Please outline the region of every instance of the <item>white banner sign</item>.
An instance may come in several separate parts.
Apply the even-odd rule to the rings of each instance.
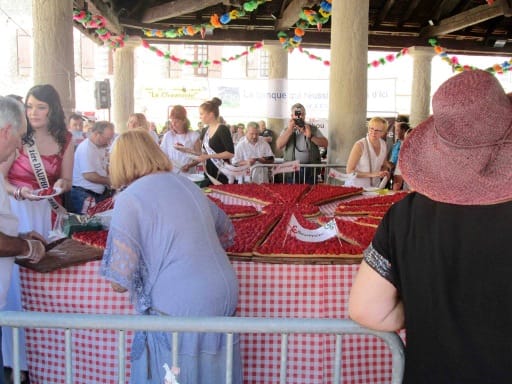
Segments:
[[[307,229],[300,225],[295,216],[292,213],[287,229],[287,235],[294,237],[301,241],[306,242],[322,242],[329,239],[337,236],[338,232],[337,226],[334,218],[333,219],[321,227],[316,229]]]
[[[283,173],[294,172],[299,171],[300,167],[300,164],[298,160],[294,160],[296,161],[290,161],[275,165],[272,169],[272,175]]]

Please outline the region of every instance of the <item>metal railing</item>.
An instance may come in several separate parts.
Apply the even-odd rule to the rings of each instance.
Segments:
[[[267,168],[269,173],[269,179],[271,183],[281,183],[306,184],[306,171],[312,172],[312,177],[315,185],[321,183],[342,185],[344,180],[331,176],[330,175],[330,170],[335,170],[337,175],[345,173],[346,165],[338,164],[333,164],[322,163],[318,164],[300,164],[299,176],[294,172],[274,173],[277,164],[256,164],[251,167],[251,180],[256,169]]]
[[[231,384],[231,370],[233,359],[232,341],[234,333],[281,334],[280,384],[286,384],[288,334],[336,334],[336,341],[333,374],[333,383],[337,384],[342,383],[341,365],[342,361],[342,336],[346,334],[361,334],[377,336],[386,343],[392,354],[392,384],[398,384],[402,382],[404,366],[404,352],[402,339],[395,333],[374,331],[363,327],[350,320],[342,319],[286,319],[223,317],[191,317],[183,318],[159,316],[70,314],[8,311],[0,312],[0,326],[11,326],[13,331],[14,353],[13,360],[14,384],[20,384],[19,369],[19,328],[56,328],[65,330],[66,384],[72,384],[72,329],[89,329],[116,330],[118,334],[118,372],[119,384],[124,384],[126,376],[125,367],[125,332],[139,330],[172,332],[172,365],[178,367],[178,336],[180,332],[200,332],[223,333],[227,334],[226,373],[226,384]]]

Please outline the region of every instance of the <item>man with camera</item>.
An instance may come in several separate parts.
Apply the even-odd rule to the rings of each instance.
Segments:
[[[281,133],[276,142],[277,149],[283,149],[283,155],[284,161],[290,161],[297,160],[302,164],[317,164],[321,162],[320,147],[328,147],[328,141],[319,130],[317,126],[310,124],[305,121],[306,113],[304,106],[299,103],[295,103],[291,109],[291,118],[287,126]],[[300,183],[305,182],[309,184],[314,184],[315,182],[315,168],[307,168],[301,167],[300,172],[296,172],[295,175],[287,175],[287,182],[293,182]],[[316,174],[320,174],[317,169]]]

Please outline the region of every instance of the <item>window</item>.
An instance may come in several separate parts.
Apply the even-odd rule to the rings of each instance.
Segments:
[[[260,77],[264,78],[268,78],[269,74],[269,54],[268,50],[264,49],[260,49],[259,52],[259,56],[260,60],[259,67]]]
[[[30,76],[33,64],[32,57],[32,38],[25,31],[18,29],[17,32],[17,68],[19,76]]]
[[[80,42],[80,48],[81,53],[80,58],[80,72],[84,78],[94,78],[95,74],[95,43],[89,38],[81,35]]]
[[[208,59],[208,45],[185,45],[184,50],[185,58],[191,61],[203,62]],[[183,72],[189,75],[200,77],[208,77],[208,67],[202,66],[193,66],[184,64]]]
[[[252,54],[247,56],[247,78],[268,78],[269,64],[269,55],[267,49],[261,49]]]

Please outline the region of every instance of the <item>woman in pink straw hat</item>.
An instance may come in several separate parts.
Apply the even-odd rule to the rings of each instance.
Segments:
[[[415,192],[393,206],[383,219],[370,246],[364,251],[364,260],[355,279],[350,296],[349,311],[351,318],[365,326],[378,330],[393,331],[405,328],[407,333],[404,383],[465,383],[509,383],[512,377],[510,358],[512,351],[512,260],[510,248],[510,232],[512,220],[512,104],[495,77],[487,72],[476,70],[460,73],[442,84],[432,98],[433,115],[413,130],[403,144],[400,155],[403,177]]]

